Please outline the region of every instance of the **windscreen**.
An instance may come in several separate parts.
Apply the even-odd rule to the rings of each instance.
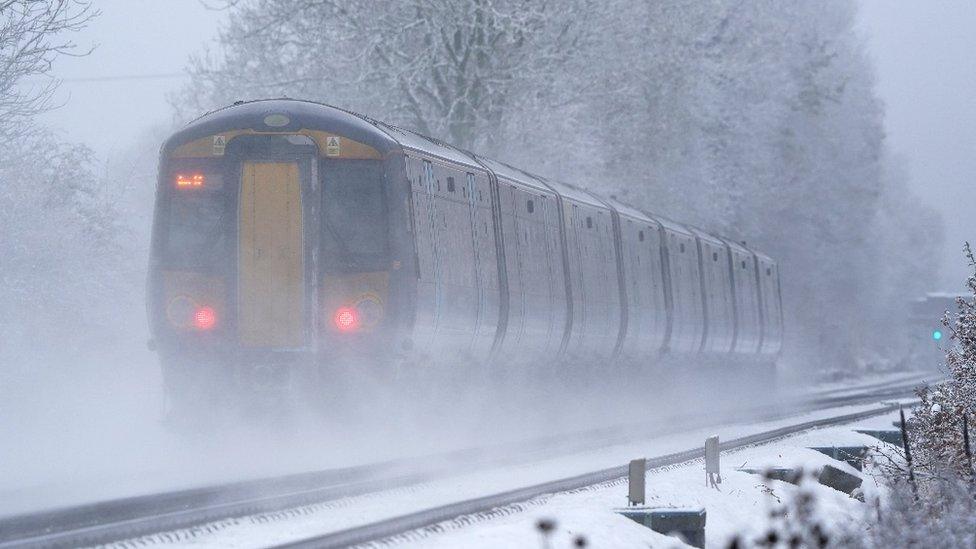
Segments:
[[[379,161],[367,160],[336,160],[326,162],[322,171],[323,189],[323,209],[325,265],[328,270],[340,272],[382,270],[388,261],[388,220],[382,166]]]
[[[231,206],[226,187],[224,174],[218,169],[173,169],[169,177],[164,208],[165,231],[162,237],[164,261],[171,267],[184,267],[198,269],[218,268],[227,262],[229,250],[229,232],[233,225],[230,215]]]

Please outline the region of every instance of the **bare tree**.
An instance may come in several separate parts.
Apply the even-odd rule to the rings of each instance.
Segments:
[[[59,82],[49,75],[54,59],[62,55],[78,56],[90,53],[91,49],[78,49],[75,43],[63,35],[83,29],[98,13],[88,0],[0,0],[0,137],[7,138],[20,134],[23,130],[23,122],[51,107],[51,97]],[[37,84],[25,82],[25,77],[48,76]]]

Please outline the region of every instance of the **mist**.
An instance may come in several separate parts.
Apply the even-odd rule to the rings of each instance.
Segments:
[[[925,131],[951,137],[926,140],[913,134],[915,100],[903,94],[888,47],[890,26],[910,15],[848,0],[820,2],[572,1],[534,5],[495,0],[491,47],[477,41],[473,2],[426,3],[402,2],[377,15],[373,2],[353,0],[339,18],[331,2],[308,3],[302,10],[285,0],[151,3],[103,0],[71,6],[81,19],[49,38],[50,54],[18,74],[0,73],[0,432],[0,515],[154,491],[413,456],[634,422],[635,416],[668,418],[705,410],[726,414],[744,399],[719,374],[676,387],[677,369],[702,370],[703,362],[656,363],[645,372],[613,364],[492,375],[493,366],[473,360],[455,372],[433,371],[408,380],[351,375],[335,385],[327,401],[303,400],[275,414],[200,411],[197,421],[173,424],[157,353],[150,350],[145,293],[159,150],[166,137],[206,112],[243,100],[286,97],[323,102],[392,123],[501,161],[748,244],[779,261],[786,331],[779,367],[790,391],[823,379],[909,366],[910,300],[963,282],[962,244],[973,227],[968,211],[976,192],[963,186],[976,141],[972,108]],[[947,80],[970,84],[974,66],[958,56],[944,70]],[[0,66],[16,49],[7,15],[0,12]],[[961,40],[962,25],[944,40]],[[460,62],[465,47],[476,62]],[[771,390],[762,399],[780,402]]]

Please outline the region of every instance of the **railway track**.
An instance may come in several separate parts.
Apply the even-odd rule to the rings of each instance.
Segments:
[[[531,441],[455,451],[437,455],[392,461],[127,498],[8,517],[0,519],[0,548],[27,547],[72,547],[103,544],[161,532],[189,528],[226,519],[272,512],[413,485],[459,474],[474,468],[504,467],[629,442],[643,437],[660,436],[683,430],[710,426],[707,418],[690,415],[661,428],[660,423],[631,425],[542,438]],[[626,467],[616,467],[431,509],[300,541],[287,546],[304,547],[339,547],[387,538],[408,531],[428,528],[440,522],[548,494],[604,482],[626,475]],[[767,421],[813,411],[911,396],[916,380],[906,384],[885,385],[860,393],[835,396],[824,395],[783,409],[756,408],[746,411],[753,421]],[[721,447],[725,450],[761,443],[812,428],[844,423],[897,409],[897,405],[884,405],[861,412],[812,421],[727,441]],[[702,449],[693,449],[647,460],[649,469],[702,457]]]
[[[279,549],[329,549],[390,541],[407,533],[419,531],[414,537],[443,531],[436,526],[448,521],[459,521],[460,517],[490,513],[501,508],[547,495],[579,489],[612,481],[628,475],[628,464],[564,479],[542,483],[524,488],[454,503],[340,531],[329,533],[274,546]],[[720,444],[721,451],[733,450],[769,442],[811,429],[832,426],[852,422],[897,410],[900,404],[887,404],[866,411],[806,422],[734,439]],[[648,459],[645,464],[648,470],[679,464],[704,457],[704,447],[693,449]]]

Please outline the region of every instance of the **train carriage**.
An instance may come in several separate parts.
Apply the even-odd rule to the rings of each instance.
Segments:
[[[782,320],[776,262],[743,246],[556,181],[548,180],[403,129],[326,105],[296,100],[265,100],[236,104],[201,117],[171,137],[162,147],[147,295],[153,343],[159,349],[168,390],[177,394],[199,386],[235,386],[259,390],[296,384],[303,375],[336,374],[353,367],[386,370],[412,365],[459,365],[487,369],[505,365],[528,369],[539,364],[606,369],[611,360],[646,366],[665,356],[749,357],[773,361],[781,346]]]

